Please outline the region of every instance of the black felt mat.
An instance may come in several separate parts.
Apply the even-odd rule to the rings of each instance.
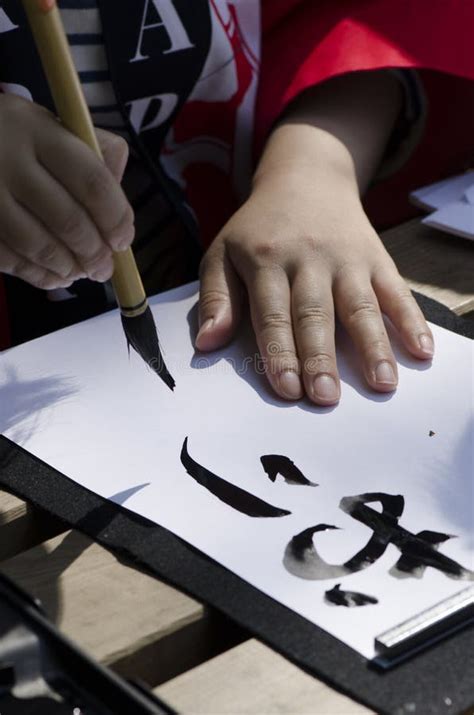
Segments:
[[[364,658],[336,639],[264,594],[161,527],[90,492],[1,436],[0,441],[0,485],[69,523],[115,553],[200,600],[218,609],[276,650],[341,691],[379,712],[400,715],[407,713],[434,715],[460,713],[474,705],[474,629],[466,629],[432,647],[411,660],[384,674],[374,670]],[[416,296],[428,320],[470,337],[474,337],[474,322],[461,319],[442,306],[421,296]]]

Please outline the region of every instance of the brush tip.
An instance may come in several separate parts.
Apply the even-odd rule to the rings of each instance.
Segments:
[[[156,326],[150,307],[148,305],[144,312],[138,316],[132,317],[121,314],[122,323],[128,346],[133,348],[147,364],[163,381],[173,392],[176,382],[169,372],[164,361],[160,348]]]

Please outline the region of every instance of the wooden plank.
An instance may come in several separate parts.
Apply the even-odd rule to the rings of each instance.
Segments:
[[[381,236],[383,243],[394,260],[400,272],[411,288],[442,303],[460,315],[474,310],[474,247],[472,241],[449,235],[423,225],[419,218],[384,232]]]
[[[371,711],[339,693],[294,665],[266,646],[253,639],[241,644],[186,673],[156,688],[155,693],[183,715],[208,715],[213,712],[222,715],[274,715],[330,715],[368,715]]]
[[[217,616],[210,615],[202,605],[171,587],[117,560],[115,556],[76,531],[70,531],[0,564],[0,570],[32,595],[39,598],[47,614],[60,629],[99,661],[111,665],[125,677],[137,677],[153,685],[172,677],[214,655],[225,647],[228,636],[219,639],[220,634],[227,630]],[[231,642],[238,642],[239,638],[235,637]]]
[[[0,560],[9,558],[65,530],[65,526],[58,520],[33,507],[22,500],[5,491],[0,491]]]

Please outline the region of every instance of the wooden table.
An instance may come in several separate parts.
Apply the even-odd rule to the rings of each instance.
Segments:
[[[127,677],[138,678],[147,683],[166,701],[182,713],[249,715],[328,715],[370,713],[368,709],[352,701],[306,673],[217,614],[165,584],[118,561],[113,555],[78,532],[67,530],[63,524],[49,518],[7,493],[0,491],[0,570],[41,600],[46,611],[59,628],[101,662]],[[474,247],[471,243],[440,234],[422,225],[416,220],[385,233],[383,241],[411,287],[442,302],[459,314],[474,312]],[[113,594],[113,598],[104,598],[104,594]]]

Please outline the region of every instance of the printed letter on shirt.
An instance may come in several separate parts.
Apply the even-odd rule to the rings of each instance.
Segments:
[[[173,4],[172,0],[145,0],[144,11],[141,24],[137,49],[135,55],[129,62],[134,62],[148,59],[148,55],[143,55],[141,51],[143,40],[144,31],[160,28],[164,28],[170,40],[170,47],[162,52],[168,54],[188,49],[194,47],[190,40],[185,28]],[[150,8],[157,17],[157,21],[147,24],[147,19]]]
[[[130,121],[137,134],[147,130],[154,129],[166,122],[173,112],[178,102],[178,95],[170,93],[168,94],[163,94],[142,98],[128,103],[130,110]],[[158,101],[159,103],[156,113],[151,120],[144,124],[144,120],[152,103]]]

